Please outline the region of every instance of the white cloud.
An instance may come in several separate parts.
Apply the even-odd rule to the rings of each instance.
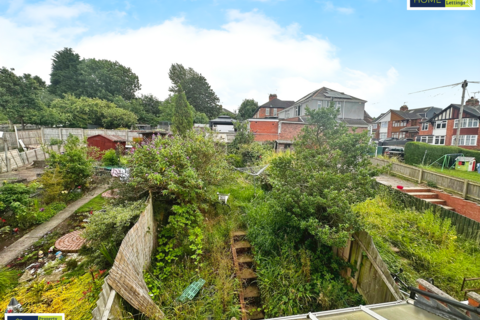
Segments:
[[[346,14],[348,15],[354,13],[354,9],[350,7],[338,7],[334,5],[331,1],[328,1],[324,2],[324,9],[327,11],[335,11],[342,14]]]
[[[271,93],[277,93],[280,99],[295,100],[324,85],[368,100],[373,96],[378,97],[395,82],[397,71],[392,67],[385,76],[372,75],[342,66],[334,45],[321,37],[302,33],[299,24],[281,26],[266,16],[256,11],[246,13],[235,10],[227,12],[227,23],[216,29],[193,27],[185,18],[172,18],[160,24],[139,29],[85,36],[86,27],[74,18],[84,14],[95,15],[87,5],[77,2],[61,4],[62,9],[73,18],[66,27],[57,13],[51,13],[47,21],[35,21],[32,26],[19,25],[15,19],[0,18],[0,30],[9,30],[0,34],[0,43],[11,50],[0,50],[0,66],[15,67],[18,73],[26,72],[39,75],[48,81],[50,69],[50,59],[55,51],[67,46],[71,47],[83,57],[116,60],[129,67],[139,75],[143,93],[152,93],[162,99],[168,95],[169,80],[168,69],[172,63],[180,63],[187,67],[191,67],[205,76],[225,107],[232,110],[237,108],[244,98],[253,98],[263,104]],[[28,15],[31,9],[24,7],[17,12],[17,17]],[[54,2],[45,2],[44,9]]]

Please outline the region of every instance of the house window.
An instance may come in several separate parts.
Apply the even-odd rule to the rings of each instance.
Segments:
[[[444,145],[445,143],[445,136],[435,136],[435,140],[434,144],[437,145]]]
[[[381,122],[381,128],[388,128],[388,121],[384,121],[386,122]]]
[[[380,133],[379,138],[380,139],[386,139],[387,137],[387,133]]]
[[[373,129],[377,129],[377,124],[375,122],[373,125]]]
[[[295,115],[293,116],[300,116],[301,114],[301,105],[300,105],[296,107],[295,110]]]
[[[398,138],[398,133],[392,133],[392,138]]]
[[[418,141],[425,143],[432,144],[433,142],[433,136],[420,136]]]
[[[460,135],[459,138],[459,146],[476,146],[477,144],[477,135]],[[452,145],[455,145],[456,140],[456,136],[453,136],[452,139]]]
[[[398,134],[398,138],[400,139],[404,139],[405,137],[405,132],[401,132]]]
[[[423,123],[422,122],[422,126],[421,130],[423,131],[427,131],[429,127],[429,123],[427,122]]]
[[[322,108],[322,101],[318,101],[318,108]]]
[[[474,128],[479,126],[479,121],[478,119],[470,118],[463,118],[462,121],[462,128]],[[456,119],[454,122],[454,128],[458,128],[458,123],[459,119]]]
[[[341,108],[341,102],[336,102],[335,106],[336,106],[337,109]]]
[[[273,116],[277,116],[277,108],[273,108]]]
[[[447,122],[448,121],[444,120],[442,121],[436,121],[436,129],[442,129],[446,128]]]
[[[268,108],[267,107],[265,112],[266,116],[269,116],[270,114],[270,109]]]

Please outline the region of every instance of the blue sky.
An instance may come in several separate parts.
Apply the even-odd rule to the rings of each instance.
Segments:
[[[374,116],[388,109],[398,109],[405,101],[410,108],[429,106],[445,107],[452,103],[460,103],[460,87],[450,88],[411,95],[410,92],[460,82],[465,79],[480,81],[480,9],[473,11],[406,11],[406,0],[307,1],[303,0],[240,0],[74,1],[0,1],[0,65],[15,68],[17,72],[37,74],[48,80],[52,53],[64,47],[71,47],[83,57],[117,60],[139,74],[143,93],[152,93],[163,100],[168,94],[169,81],[167,71],[172,62],[181,63],[204,74],[220,98],[223,105],[232,110],[238,107],[244,98],[253,98],[262,103],[266,101],[269,93],[277,93],[280,99],[295,100],[321,86],[327,86],[368,100],[366,110]],[[471,84],[468,88],[470,95],[480,90],[480,85]]]

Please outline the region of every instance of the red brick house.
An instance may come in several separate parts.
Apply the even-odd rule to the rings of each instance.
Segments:
[[[253,117],[253,118],[257,119],[268,118],[277,118],[279,112],[291,106],[296,102],[292,101],[285,101],[278,99],[276,94],[269,94],[269,101],[258,107]]]
[[[460,104],[451,104],[440,112],[429,119],[426,123],[429,129],[421,131],[415,140],[435,145],[443,145],[450,146],[455,145],[455,141],[458,127],[458,121],[460,108]],[[460,147],[468,149],[480,149],[480,142],[478,138],[479,133],[480,111],[480,107],[478,99],[472,98],[465,103],[464,110],[462,117],[462,123],[460,131],[459,144]]]
[[[398,110],[394,110],[392,109],[383,114],[373,123],[377,125],[374,138],[378,140],[382,140],[388,138],[409,139],[413,139],[423,131],[428,131],[429,127],[428,123],[425,124],[428,119],[441,111],[441,108],[430,107],[410,109],[405,104]]]
[[[293,143],[294,138],[299,135],[302,129],[308,122],[308,116],[305,115],[307,107],[311,109],[326,107],[332,102],[340,109],[340,115],[338,121],[344,122],[350,129],[357,128],[357,132],[369,130],[372,119],[364,110],[364,106],[366,101],[323,87],[305,96],[280,112],[278,112],[278,119],[264,118],[253,118],[248,120],[250,131],[254,133],[255,137],[255,141],[275,141],[277,150],[289,149]]]

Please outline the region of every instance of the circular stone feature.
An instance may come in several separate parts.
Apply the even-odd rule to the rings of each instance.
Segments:
[[[80,236],[83,231],[83,229],[81,230],[77,230],[73,232],[67,234],[58,239],[55,243],[55,248],[60,251],[68,253],[74,252],[78,252],[81,247],[85,241],[85,240],[87,240]]]

